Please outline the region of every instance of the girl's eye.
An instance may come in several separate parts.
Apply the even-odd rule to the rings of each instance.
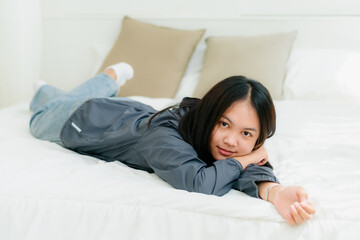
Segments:
[[[242,133],[246,136],[251,136],[251,133],[246,131]]]
[[[229,125],[225,122],[221,122],[221,126],[226,127]]]

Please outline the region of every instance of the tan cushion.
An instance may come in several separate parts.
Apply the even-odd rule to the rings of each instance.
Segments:
[[[244,37],[210,37],[206,39],[207,49],[205,53],[203,69],[197,86],[194,92],[195,97],[201,97],[214,85],[225,78],[235,75],[242,75],[252,79],[260,81],[270,92],[274,99],[281,99],[282,95],[283,83],[285,76],[285,67],[292,48],[293,43],[296,36],[296,32],[289,32],[276,34]]]
[[[189,61],[197,44],[206,30],[181,30],[163,27],[137,21],[128,17],[124,17],[120,34],[112,49],[104,61],[99,71],[103,71],[108,66],[122,61],[130,64],[134,70],[134,78],[128,81],[120,88],[119,96],[125,96],[138,95],[150,97],[174,97],[180,82],[184,74]]]

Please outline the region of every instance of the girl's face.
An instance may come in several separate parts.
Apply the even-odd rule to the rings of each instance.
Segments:
[[[249,100],[240,100],[235,102],[224,112],[219,121],[215,126],[212,133],[210,144],[210,152],[215,160],[221,160],[229,158],[247,155],[252,151],[260,134],[260,124],[258,116],[255,109],[252,106]]]

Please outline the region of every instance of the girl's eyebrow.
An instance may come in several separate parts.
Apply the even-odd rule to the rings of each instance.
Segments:
[[[254,128],[245,128],[243,129],[251,131],[256,132],[256,129]],[[227,116],[223,115],[221,116],[226,119],[232,124],[234,124],[232,122]]]
[[[221,116],[226,119],[231,123],[233,122],[227,117],[228,116],[223,115]]]
[[[249,130],[255,132],[256,132],[256,129],[254,128],[245,128],[245,130]]]

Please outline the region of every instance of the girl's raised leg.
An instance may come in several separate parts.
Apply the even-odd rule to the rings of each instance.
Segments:
[[[116,96],[119,90],[118,80],[113,78],[108,72],[112,70],[106,70],[106,72],[99,74],[85,82],[68,93],[64,93],[64,92],[48,85],[42,86],[35,95],[33,99],[30,107],[34,112],[30,120],[30,131],[37,138],[54,142],[61,144],[60,136],[61,128],[71,113],[84,102],[90,98],[111,97]]]

